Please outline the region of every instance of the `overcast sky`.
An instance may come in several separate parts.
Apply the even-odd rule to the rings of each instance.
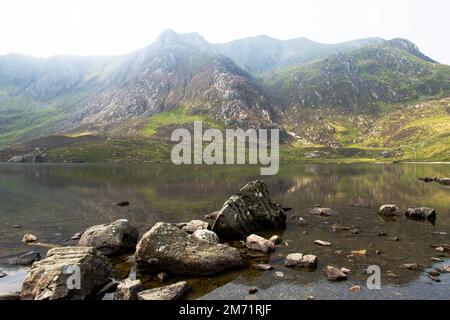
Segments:
[[[373,36],[386,38],[403,37],[415,42],[424,53],[441,62],[450,64],[449,17],[450,1],[445,0],[265,0],[62,0],[0,0],[0,54],[16,52],[37,56],[46,56],[58,54],[121,54],[149,45],[161,31],[170,28],[178,32],[198,32],[210,42],[225,42],[239,38],[264,34],[281,39],[306,37],[319,42],[332,43]]]

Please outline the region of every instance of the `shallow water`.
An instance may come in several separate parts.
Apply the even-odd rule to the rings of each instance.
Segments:
[[[435,183],[426,184],[418,181],[418,177],[427,176],[450,177],[450,164],[356,165],[282,165],[278,176],[264,178],[274,199],[293,210],[288,212],[287,229],[278,233],[286,242],[269,256],[256,256],[246,262],[268,262],[275,267],[274,271],[263,272],[247,269],[227,273],[219,276],[187,279],[193,289],[188,298],[197,298],[209,293],[209,297],[245,297],[244,291],[237,295],[227,288],[258,286],[260,298],[304,299],[309,292],[319,298],[345,299],[350,298],[429,298],[432,291],[436,298],[450,299],[450,279],[445,275],[441,275],[442,283],[433,283],[420,271],[402,270],[399,265],[413,262],[432,267],[431,257],[440,256],[430,245],[435,244],[450,243],[450,236],[434,236],[433,232],[450,232],[450,189]],[[260,178],[258,167],[217,167],[189,166],[179,167],[163,164],[132,165],[13,165],[0,165],[0,270],[5,270],[9,276],[0,279],[0,292],[18,290],[27,269],[8,266],[8,259],[33,249],[21,243],[22,234],[32,233],[37,235],[42,243],[69,245],[77,243],[66,239],[90,226],[109,222],[126,217],[143,232],[159,221],[180,222],[199,218],[220,208],[225,200],[249,181]],[[387,221],[376,214],[377,208],[385,203],[395,203],[403,212],[407,207],[428,206],[436,209],[438,216],[435,224],[408,220],[403,216]],[[312,253],[319,257],[319,266],[317,272],[304,272],[284,269],[283,265],[284,257],[291,252]],[[381,266],[383,289],[372,293],[367,290],[349,295],[347,288],[355,284],[364,286],[367,276],[364,270],[370,265]],[[157,286],[155,281],[121,257],[114,260],[116,278],[136,276],[142,279],[147,287]],[[321,270],[328,265],[352,269],[348,281],[340,284],[328,283]],[[327,218],[314,216],[308,212],[316,204],[336,210],[337,214]],[[358,228],[361,233],[354,235],[347,231],[333,232],[331,226],[336,223]],[[349,257],[351,250],[366,249],[369,256],[356,258]],[[313,240],[324,240],[332,243],[332,247],[318,247]],[[128,207],[117,207],[115,203],[126,200],[132,204]],[[284,278],[276,278],[275,271],[284,271]],[[300,216],[307,221],[307,225],[299,225]],[[376,236],[381,231],[385,231],[386,237]],[[444,254],[443,259],[450,263],[448,254]],[[37,247],[44,255],[47,248]],[[350,203],[364,205],[351,207]],[[12,225],[22,225],[18,230]],[[270,232],[261,235],[271,236]]]

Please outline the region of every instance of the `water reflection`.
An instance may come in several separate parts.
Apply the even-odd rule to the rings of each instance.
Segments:
[[[434,236],[433,231],[450,231],[450,189],[434,183],[427,184],[417,181],[420,176],[450,177],[450,165],[405,164],[401,165],[289,165],[281,167],[279,174],[273,177],[264,177],[274,198],[285,206],[294,208],[288,215],[288,225],[282,236],[289,245],[281,247],[269,257],[253,260],[272,263],[286,274],[289,282],[308,283],[319,281],[323,276],[321,272],[309,273],[293,272],[282,268],[283,257],[290,252],[314,253],[319,257],[319,269],[329,264],[351,268],[354,279],[365,280],[364,268],[372,264],[380,265],[388,282],[404,285],[418,278],[420,273],[400,269],[398,265],[414,262],[425,265],[430,265],[430,258],[437,255],[431,244],[450,242],[449,236]],[[143,232],[159,221],[176,222],[199,218],[220,208],[224,201],[250,180],[261,178],[257,167],[222,167],[176,166],[161,164],[143,165],[0,165],[0,263],[4,263],[8,257],[31,249],[20,242],[23,233],[35,233],[42,242],[69,244],[72,235],[94,224],[105,223],[120,218],[127,218]],[[404,211],[407,207],[430,206],[436,209],[438,215],[436,225],[408,220],[401,216],[392,221],[385,220],[376,214],[377,208],[384,203],[395,203]],[[251,269],[210,279],[191,279],[206,289],[196,292],[203,292],[241,276],[246,279],[266,287],[279,280]],[[321,218],[308,213],[315,204],[335,209],[339,214],[328,218]],[[346,231],[333,232],[332,225],[337,223],[359,229],[361,233],[354,235]],[[366,249],[369,256],[359,258],[349,257],[351,250]],[[327,248],[319,247],[313,243],[318,239],[331,242],[332,246]],[[118,207],[115,203],[126,200],[132,204],[127,207]],[[299,224],[300,217],[308,221],[307,225]],[[378,237],[381,230],[388,236]],[[16,230],[12,225],[22,225]]]

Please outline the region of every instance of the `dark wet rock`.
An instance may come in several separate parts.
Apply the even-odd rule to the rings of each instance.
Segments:
[[[146,290],[138,293],[138,300],[176,300],[180,299],[184,296],[189,292],[189,289],[186,281],[182,281],[175,284],[158,288]]]
[[[428,273],[426,274],[436,277],[440,276],[441,273],[437,270],[433,269],[426,272]]]
[[[390,217],[399,215],[400,214],[400,210],[399,209],[396,205],[392,204],[388,204],[381,206],[378,211],[379,214],[381,215]]]
[[[316,256],[312,255],[304,255],[300,253],[292,253],[294,254],[290,254],[286,257],[284,265],[287,267],[292,268],[314,269],[318,268],[317,267],[318,260]]]
[[[251,250],[260,251],[265,253],[269,253],[269,252],[274,250],[275,246],[273,242],[257,235],[253,234],[246,238],[245,244],[247,248]]]
[[[261,181],[254,181],[243,187],[237,195],[233,195],[226,201],[221,210],[213,214],[212,230],[216,232],[220,238],[241,238],[251,234],[257,231],[272,229],[278,229],[285,228],[286,224],[286,215],[281,205],[273,201],[265,183]]]
[[[382,253],[380,250],[376,250],[375,252],[378,256],[379,255]]]
[[[405,213],[406,217],[411,218],[409,219],[428,220],[432,220],[432,221],[436,220],[436,212],[434,209],[426,207],[421,207],[419,208],[409,208]]]
[[[130,202],[128,201],[122,201],[124,202],[120,202],[115,205],[122,207],[125,207],[130,205]]]
[[[440,179],[436,179],[435,181],[440,184],[446,186],[450,186],[450,178],[442,178]]]
[[[121,219],[109,224],[93,226],[85,231],[81,237],[78,244],[81,246],[93,247],[100,251],[103,254],[109,256],[133,251],[137,243],[140,232],[127,221],[129,220]]]
[[[419,180],[427,183],[434,182],[436,178],[428,177],[419,177]]]
[[[355,203],[350,203],[349,206],[354,207],[356,207],[368,209],[372,208],[372,206],[367,204]]]
[[[200,220],[193,220],[189,222],[184,226],[183,225],[182,230],[188,233],[194,233],[195,231],[208,229],[209,225],[208,222],[207,222]]]
[[[171,224],[160,222],[155,225],[145,234],[137,245],[135,256],[137,262],[157,270],[178,274],[203,275],[208,275],[218,273],[225,270],[242,266],[243,262],[238,250],[227,245],[215,244],[200,240],[194,236],[183,231]]]
[[[41,256],[39,252],[35,251],[31,251],[22,255],[15,259],[13,259],[13,264],[21,265],[22,266],[28,266],[32,265],[35,261],[39,261],[41,258]]]
[[[22,287],[21,299],[26,300],[55,300],[59,299],[82,300],[95,295],[105,285],[110,282],[112,271],[111,266],[107,258],[94,248],[86,247],[62,247],[60,248],[54,248],[49,250],[45,259],[34,263],[25,280]],[[77,275],[81,276],[77,282]]]
[[[156,277],[159,281],[159,282],[164,283],[168,280],[169,276],[168,274],[164,272],[161,272],[157,274]]]
[[[394,237],[392,240],[396,242],[400,241],[399,237]]]
[[[284,212],[288,212],[293,210],[293,208],[288,207],[284,207],[282,208]]]
[[[101,289],[100,290],[97,294],[98,297],[103,297],[103,295],[107,293],[111,293],[115,292],[117,287],[119,283],[118,281],[113,280],[108,283]]]
[[[383,231],[379,231],[377,235],[379,237],[383,237],[387,236],[387,233]]]
[[[281,244],[283,242],[282,238],[277,235],[272,236],[269,240],[270,241],[274,244],[277,245]]]
[[[406,263],[408,264],[404,264],[400,266],[400,268],[410,270],[414,270],[418,271],[419,270],[423,270],[424,268],[425,267],[416,263]]]
[[[193,234],[195,237],[201,240],[216,244],[220,243],[220,240],[216,233],[210,230],[204,229],[200,229],[202,230],[196,230]]]
[[[78,233],[74,234],[71,238],[71,240],[79,240],[81,238],[82,234],[83,233]]]
[[[258,291],[258,289],[254,287],[253,287],[249,289],[248,292],[250,295],[256,294]]]
[[[38,241],[38,240],[37,236],[36,236],[32,234],[25,234],[22,239],[22,242],[29,243],[33,243]]]
[[[325,272],[328,280],[331,281],[343,281],[347,280],[347,274],[346,274],[340,269],[332,266],[328,266],[325,268]]]
[[[328,217],[335,214],[337,213],[333,210],[329,208],[317,208],[317,207],[310,210],[310,213],[316,215],[323,217]]]
[[[118,283],[118,285],[116,291],[114,294],[114,300],[138,300],[138,293],[144,290],[143,289],[143,288],[140,280],[136,280],[126,279]]]
[[[273,269],[273,267],[271,265],[267,264],[253,264],[255,265],[251,265],[250,268],[263,271],[268,271]]]
[[[11,293],[1,293],[0,296],[0,301],[11,301],[20,300],[20,292],[13,292]]]
[[[437,277],[433,276],[429,274],[427,274],[427,277],[433,281],[438,283],[441,282],[441,281],[442,280]]]

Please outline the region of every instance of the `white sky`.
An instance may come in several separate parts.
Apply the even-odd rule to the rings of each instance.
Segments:
[[[211,42],[225,42],[239,38],[263,34],[282,39],[306,37],[319,42],[333,43],[371,36],[379,36],[384,38],[405,37],[416,43],[424,53],[441,62],[450,64],[450,30],[449,23],[450,1],[445,0],[250,0],[57,0],[0,0],[0,54],[16,52],[37,56],[46,56],[58,54],[121,54],[149,45],[164,30],[170,28],[178,32],[198,32]]]

